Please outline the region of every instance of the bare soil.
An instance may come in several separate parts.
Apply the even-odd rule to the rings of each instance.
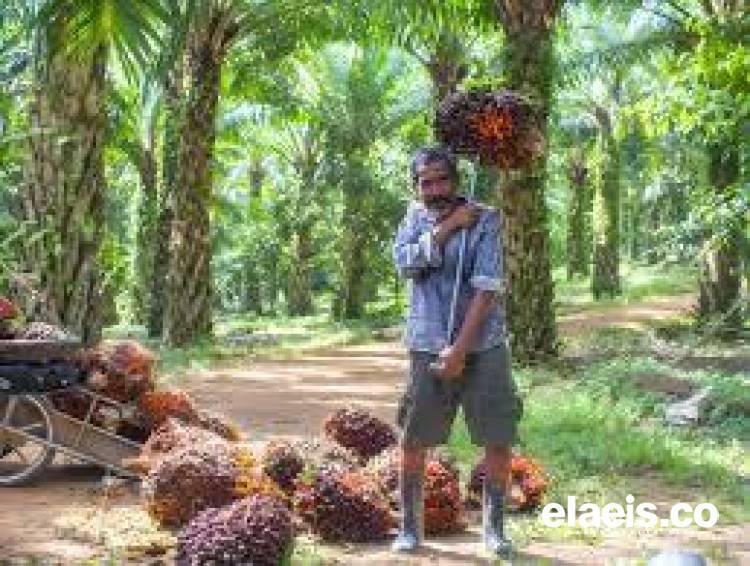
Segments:
[[[217,366],[207,371],[191,371],[179,376],[168,376],[168,381],[188,390],[202,407],[222,412],[236,420],[255,442],[280,437],[297,437],[320,433],[321,420],[334,408],[344,404],[359,405],[388,421],[393,420],[406,366],[404,351],[396,341],[302,353],[295,359],[255,359],[246,363]],[[77,564],[92,556],[101,555],[101,549],[91,544],[60,538],[53,527],[53,520],[73,508],[103,505],[137,505],[137,486],[113,491],[102,489],[100,471],[59,459],[36,486],[3,489],[0,493],[0,564],[20,564],[22,557],[44,557],[49,564]],[[622,533],[597,545],[578,543],[536,542],[522,549],[516,564],[601,564],[642,559],[657,549],[679,546],[703,550],[718,564],[750,564],[750,524],[701,530],[666,533]],[[414,557],[396,557],[383,545],[316,548],[332,563],[349,565],[424,564],[459,565],[489,563],[482,555],[477,529],[475,524],[466,534],[429,541],[424,551]],[[648,301],[638,304],[561,316],[561,326],[564,333],[587,332],[605,326],[646,324],[682,313],[691,304],[685,296],[670,300]],[[686,489],[665,488],[656,477],[642,484],[643,493],[637,495],[638,500],[659,496],[665,505],[680,501],[690,501],[694,494]]]

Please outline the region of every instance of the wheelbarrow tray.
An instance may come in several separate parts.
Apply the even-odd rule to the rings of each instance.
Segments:
[[[36,340],[14,339],[12,340],[0,340],[0,362],[9,363],[37,362],[42,363],[54,361],[68,360],[79,352],[83,346],[79,340]]]

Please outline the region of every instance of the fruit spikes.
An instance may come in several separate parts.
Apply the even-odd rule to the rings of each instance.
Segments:
[[[520,96],[510,91],[488,92],[480,91],[454,93],[447,96],[438,106],[435,123],[436,138],[456,153],[479,159],[481,163],[507,170],[527,167],[541,154],[544,144],[534,111],[530,103]]]
[[[396,435],[394,429],[387,423],[362,410],[355,408],[342,408],[329,415],[324,423],[324,429],[326,436],[355,452],[363,462],[380,453],[387,448],[396,444]]]

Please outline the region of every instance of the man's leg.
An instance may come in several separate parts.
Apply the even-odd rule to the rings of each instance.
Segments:
[[[509,445],[497,446],[485,446],[486,474],[483,489],[483,533],[485,545],[488,551],[496,555],[507,556],[511,549],[511,542],[504,534],[504,513],[505,495],[507,491],[510,476],[511,460],[511,450]]]
[[[399,532],[392,545],[393,551],[406,552],[416,550],[423,539],[423,484],[426,449],[416,446],[403,446],[401,453],[401,460],[399,484],[400,490],[400,500],[402,516]]]

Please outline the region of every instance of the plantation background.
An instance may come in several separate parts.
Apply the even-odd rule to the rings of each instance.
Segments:
[[[511,88],[532,99],[546,125],[547,151],[533,167],[510,173],[483,168],[478,171],[478,198],[503,209],[508,316],[517,378],[526,403],[521,448],[543,462],[552,475],[551,501],[572,494],[598,501],[621,500],[624,493],[659,494],[669,501],[717,500],[730,535],[705,545],[717,560],[736,559],[747,528],[747,489],[750,244],[749,122],[750,32],[746,2],[717,0],[349,1],[163,0],[6,0],[0,10],[0,292],[16,299],[30,316],[68,327],[87,341],[133,336],[158,352],[164,381],[200,393],[226,368],[251,367],[277,396],[268,398],[282,425],[252,417],[253,395],[232,406],[233,386],[223,385],[201,400],[222,408],[259,436],[309,432],[310,418],[284,428],[296,408],[279,408],[287,391],[263,357],[293,360],[326,348],[362,367],[343,345],[394,343],[407,301],[406,285],[396,277],[390,256],[393,234],[413,192],[407,165],[415,149],[434,142],[432,125],[436,104],[448,93],[469,88]],[[546,556],[581,555],[564,545],[604,543],[607,533],[548,532],[528,517],[512,524],[519,543],[559,543]],[[711,403],[690,427],[671,427],[663,421],[670,404],[711,385]],[[401,373],[381,368],[373,353],[371,376],[387,390],[381,416],[387,419]],[[459,421],[449,446],[466,476],[477,457]],[[302,544],[294,560],[318,564],[325,551]],[[370,402],[343,388],[336,401]],[[16,492],[18,506],[34,501],[32,492]],[[471,166],[461,163],[462,181],[467,186]],[[319,374],[339,371],[325,364]]]

